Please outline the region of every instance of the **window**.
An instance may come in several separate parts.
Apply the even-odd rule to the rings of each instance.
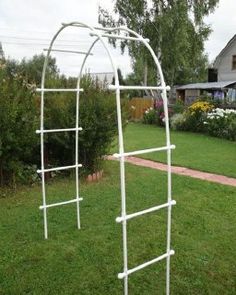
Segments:
[[[233,55],[232,58],[232,70],[236,70],[236,55]]]

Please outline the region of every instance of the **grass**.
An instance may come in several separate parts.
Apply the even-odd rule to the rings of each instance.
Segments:
[[[171,131],[171,143],[176,145],[176,149],[173,151],[172,164],[174,165],[187,167],[203,171],[234,177],[236,177],[236,142],[233,142],[204,135],[195,133]],[[154,126],[135,123],[129,123],[124,132],[124,137],[125,151],[131,151],[148,148],[161,146],[165,146],[165,129]],[[166,152],[157,152],[139,156],[143,158],[162,162],[166,162]],[[117,147],[113,147],[112,152],[117,152]]]
[[[42,212],[37,209],[41,202],[41,188],[37,186],[30,188],[23,188],[0,200],[0,294],[49,294],[114,295],[122,294],[122,281],[117,279],[117,273],[122,270],[121,225],[115,223],[115,219],[120,213],[119,178],[119,166],[117,162],[106,163],[104,178],[98,183],[89,184],[83,183],[81,188],[84,200],[81,204],[81,214],[82,228],[79,232],[76,228],[76,214],[75,205],[70,205],[48,209],[49,231],[49,240],[43,240]],[[173,175],[173,190],[177,205],[173,209],[172,245],[176,252],[171,261],[171,292],[176,295],[188,294],[215,295],[219,294],[229,295],[236,294],[236,245],[235,241],[236,205],[236,189],[180,176]],[[133,267],[165,252],[166,226],[166,209],[128,221],[129,266]],[[129,213],[163,203],[166,197],[166,173],[155,170],[127,165],[127,209]],[[129,281],[130,294],[135,295],[165,294],[165,263],[163,261],[131,275]],[[49,183],[47,187],[50,202],[61,201],[74,196],[74,180],[63,179]]]

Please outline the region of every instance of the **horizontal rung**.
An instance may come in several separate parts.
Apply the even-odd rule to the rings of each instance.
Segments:
[[[98,36],[105,37],[106,37],[114,39],[132,40],[133,41],[143,41],[145,40],[147,42],[151,41],[149,39],[139,38],[135,37],[123,36],[112,34],[101,34],[101,35],[94,33],[90,33],[90,36],[95,36],[100,37]]]
[[[164,254],[148,262],[142,264],[134,268],[127,271],[128,272],[119,273],[118,276],[119,279],[122,279],[131,274],[148,266],[152,264],[162,260],[170,256],[175,254],[175,251],[174,250],[170,250],[169,253]]]
[[[173,199],[170,203],[166,203],[158,206],[153,207],[149,209],[144,210],[131,214],[129,214],[123,217],[117,217],[116,220],[117,223],[123,222],[123,221],[131,219],[138,216],[145,215],[143,214],[154,212],[163,208],[165,208],[169,206],[176,205],[176,201],[174,200]]]
[[[90,55],[94,55],[91,53],[88,54],[87,52],[78,51],[70,50],[55,49],[51,49],[50,52],[59,52],[72,53],[77,54],[88,55],[86,54]],[[49,49],[42,49],[45,51],[49,51]]]
[[[57,129],[41,130],[36,130],[36,132],[37,134],[42,133],[48,133],[59,132],[74,131],[79,130],[77,131],[81,131],[84,129],[81,127],[77,127],[79,128],[73,128],[61,129]]]
[[[137,86],[129,85],[131,86],[118,85],[120,86],[112,85],[108,85],[108,89],[113,90],[118,90],[116,89],[123,90],[164,90],[164,89],[168,91],[170,90],[170,86],[164,86],[166,87],[158,86]]]
[[[150,153],[152,152],[163,151],[171,149],[175,149],[175,145],[170,145],[168,148],[168,146],[156,148],[152,148],[148,149],[135,151],[133,152],[129,152],[121,154],[116,153],[112,155],[115,156],[113,157],[119,158],[123,156],[124,157],[136,155]]]
[[[80,199],[75,199],[67,201],[56,203],[43,206],[43,205],[38,208],[41,209],[41,210],[45,208],[48,208],[57,206],[64,205],[77,202],[80,201],[84,200],[82,199],[84,198],[78,198]]]
[[[53,89],[45,88],[36,88],[36,92],[83,92],[83,89],[81,88],[72,89],[66,88],[68,89],[64,88],[66,89],[60,88],[56,89],[52,88]]]
[[[78,167],[82,167],[82,164],[77,164],[79,165],[73,165],[69,166],[59,167],[47,169],[41,170],[37,170],[37,173],[47,172],[56,171],[70,169]]]

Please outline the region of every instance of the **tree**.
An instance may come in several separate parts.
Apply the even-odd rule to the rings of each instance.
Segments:
[[[150,39],[150,44],[160,59],[166,80],[171,85],[204,80],[206,76],[207,57],[204,53],[204,43],[211,31],[209,26],[204,23],[204,17],[213,12],[219,0],[154,0],[150,1],[146,0],[132,0],[128,1],[124,0],[115,0],[114,10],[116,19],[106,10],[99,8],[99,21],[104,27],[108,26],[125,25],[142,35]],[[127,46],[131,57],[133,61],[133,67],[137,77],[145,82],[145,78],[141,73],[148,67],[148,83],[156,82],[156,76],[152,58],[145,48],[134,42],[126,41],[121,41],[121,47],[122,51]]]
[[[42,73],[45,57],[44,53],[39,55],[35,55],[30,59],[25,59],[25,58],[20,62],[19,66],[19,70],[26,80],[39,86],[41,82]],[[56,64],[56,59],[49,56],[48,61],[48,65],[46,74],[48,80],[48,76],[50,81],[52,79],[56,80],[59,76],[59,70]]]

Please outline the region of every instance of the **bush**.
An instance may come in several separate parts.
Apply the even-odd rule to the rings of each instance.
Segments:
[[[210,135],[235,141],[236,139],[236,111],[231,109],[226,109],[226,110],[218,108],[215,109],[208,113],[205,122],[206,130]]]
[[[195,132],[204,132],[205,129],[204,122],[206,118],[207,114],[213,107],[213,105],[206,101],[195,101],[184,113],[185,119],[183,123],[182,130],[190,131]]]
[[[33,89],[34,85],[29,84],[21,75],[17,68],[17,64],[13,62],[6,62],[0,64],[0,79],[1,83],[0,92],[0,169],[0,185],[7,184],[15,185],[17,181],[26,182],[30,182],[35,179],[36,171],[32,175],[32,165],[36,164],[35,150],[37,147],[37,137],[35,133],[37,113],[37,107],[35,99],[35,95]]]
[[[146,109],[143,115],[143,123],[146,124],[157,124],[157,114],[156,110],[155,110],[151,107],[147,109]]]
[[[27,183],[34,182],[38,177],[35,170],[40,166],[40,157],[39,136],[35,134],[35,130],[39,128],[40,97],[34,93],[35,85],[30,80],[30,69],[27,73],[27,78],[22,73],[22,66],[12,61],[7,61],[3,64],[0,64],[0,79],[1,83],[0,92],[0,185],[9,184],[11,185],[20,182]],[[80,104],[80,126],[83,127],[83,131],[79,132],[79,160],[84,166],[81,172],[87,174],[100,169],[102,158],[107,153],[117,131],[116,99],[114,93],[100,89],[96,83],[87,77],[82,80],[82,86],[85,91],[81,93]],[[66,93],[45,93],[45,116],[44,129],[67,128],[75,127],[76,104],[75,93]],[[75,161],[75,132],[61,132],[59,133],[51,133],[45,134],[45,167],[51,167],[68,165],[72,165]],[[48,77],[47,84],[52,88],[73,88],[76,83],[76,79],[71,78],[67,79],[56,74]],[[122,113],[125,119],[127,110]]]
[[[98,87],[94,81],[88,77],[82,79],[81,86],[85,90],[81,94],[80,101],[79,124],[84,130],[79,132],[79,162],[83,164],[83,169],[80,169],[81,173],[88,174],[95,172],[101,168],[103,156],[107,154],[114,139],[117,134],[117,124],[116,99],[114,94]],[[67,128],[75,126],[76,103],[74,94],[63,94],[60,96],[51,97],[48,101],[45,112],[46,118],[46,124],[48,128]],[[48,135],[45,145],[49,159],[49,163],[53,166],[58,165],[71,165],[75,160],[75,132],[62,133]],[[124,121],[126,113],[123,111]]]
[[[184,126],[185,122],[186,119],[184,114],[178,113],[176,114],[174,114],[170,119],[170,127],[174,130],[184,130]]]

